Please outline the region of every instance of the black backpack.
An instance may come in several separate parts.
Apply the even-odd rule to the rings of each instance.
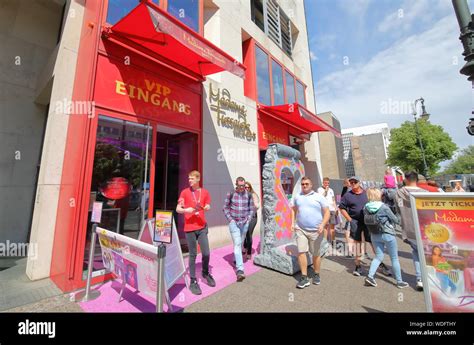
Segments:
[[[384,233],[383,229],[383,225],[379,222],[377,215],[377,211],[376,213],[371,213],[364,207],[363,211],[364,215],[364,222],[367,227],[372,234],[382,234]]]

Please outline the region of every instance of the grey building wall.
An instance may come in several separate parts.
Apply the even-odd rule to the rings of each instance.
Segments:
[[[10,242],[27,243],[32,213],[32,209],[44,132],[47,119],[47,105],[38,103],[37,99],[40,92],[39,79],[57,44],[63,10],[62,1],[34,0],[2,0],[0,6],[0,146],[0,243]]]
[[[322,171],[323,177],[328,177],[332,179],[344,179],[346,175],[343,156],[344,151],[342,138],[338,138],[330,132],[320,132],[319,137]],[[316,115],[324,121],[336,129],[341,130],[340,122],[339,121],[332,112],[327,112]]]
[[[352,155],[353,162],[356,175],[360,177],[364,181],[383,182],[384,174],[386,167],[385,161],[386,157],[384,146],[384,139],[382,133],[378,133],[369,135],[355,136],[351,137]]]

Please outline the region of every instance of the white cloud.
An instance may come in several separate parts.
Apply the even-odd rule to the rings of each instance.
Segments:
[[[366,13],[368,9],[368,8],[372,2],[372,0],[351,0],[350,2],[346,1],[343,1],[339,2],[339,4],[342,10],[352,17],[359,18],[363,17]]]
[[[310,51],[310,57],[312,61],[316,61],[319,60],[319,59],[313,51]]]
[[[396,42],[390,47],[374,56],[368,63],[356,66],[350,64],[346,68],[325,77],[316,86],[317,112],[332,111],[340,119],[342,128],[347,128],[383,122],[387,122],[392,127],[397,127],[404,121],[414,119],[410,114],[385,114],[382,108],[383,102],[390,100],[400,102],[411,102],[420,97],[424,98],[427,111],[431,114],[430,122],[443,126],[460,148],[474,143],[474,137],[469,137],[465,129],[472,110],[471,97],[471,84],[458,72],[464,63],[461,55],[462,45],[458,39],[459,31],[455,16],[451,15],[436,22],[429,30]],[[458,58],[458,66],[452,63]]]
[[[396,35],[404,32],[408,32],[413,26],[417,22],[429,23],[436,15],[446,15],[449,11],[454,12],[450,1],[446,0],[404,0],[400,8],[387,15],[377,27],[378,31],[384,33],[390,32]]]

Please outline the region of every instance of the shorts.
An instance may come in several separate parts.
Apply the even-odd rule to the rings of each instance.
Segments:
[[[350,236],[353,240],[358,241],[362,241],[362,233],[364,233],[364,237],[365,241],[370,243],[371,242],[370,233],[368,229],[365,225],[366,224],[360,224],[357,220],[353,219],[350,223],[349,227],[350,229]]]
[[[321,244],[324,238],[324,232],[320,234],[316,231],[306,231],[299,228],[295,228],[297,247],[299,253],[303,253],[310,252],[311,255],[316,256],[320,256],[320,252]]]
[[[330,216],[328,224],[333,225],[337,224],[336,215],[336,211],[330,211]]]

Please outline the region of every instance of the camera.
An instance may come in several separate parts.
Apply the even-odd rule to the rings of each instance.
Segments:
[[[466,128],[469,134],[469,135],[474,136],[474,118],[470,118],[470,120],[468,126]]]

